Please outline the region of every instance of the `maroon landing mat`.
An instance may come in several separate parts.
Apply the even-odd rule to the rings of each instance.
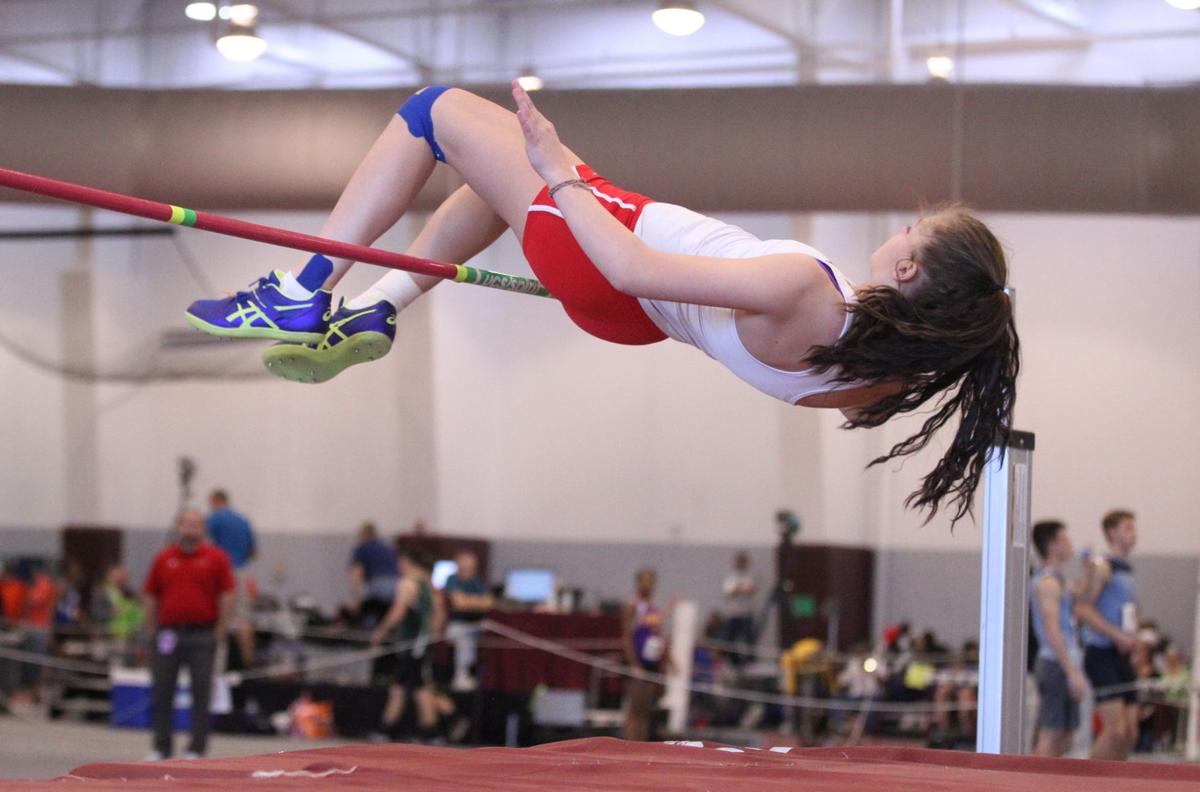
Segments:
[[[140,790],[341,790],[543,790],[659,792],[666,790],[818,790],[824,792],[977,790],[1025,792],[1063,790],[1074,792],[1197,792],[1200,788],[1200,765],[1108,762],[999,756],[912,748],[880,747],[753,750],[700,742],[630,743],[608,737],[568,741],[524,749],[492,748],[463,749],[402,745],[358,745],[233,758],[151,763],[88,764],[63,777],[38,781],[0,781],[0,792],[39,789],[136,792]]]

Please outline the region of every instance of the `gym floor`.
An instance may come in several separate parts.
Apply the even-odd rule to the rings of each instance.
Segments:
[[[89,763],[138,761],[150,751],[149,731],[112,728],[102,724],[47,720],[39,712],[26,715],[12,715],[0,717],[0,779],[43,779],[65,774],[74,768]],[[286,737],[227,735],[217,734],[210,737],[209,757],[231,757],[340,745],[345,741],[308,741]],[[181,750],[186,737],[179,733],[176,747]]]

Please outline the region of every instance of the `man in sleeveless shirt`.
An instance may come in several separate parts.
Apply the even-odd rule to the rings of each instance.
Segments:
[[[388,697],[380,720],[380,733],[393,738],[399,729],[407,700],[411,697],[415,705],[418,738],[429,739],[435,736],[437,721],[436,703],[426,676],[426,651],[431,641],[441,633],[445,620],[445,610],[441,598],[435,595],[430,578],[432,563],[423,552],[409,550],[399,555],[400,577],[396,584],[392,606],[372,634],[371,643],[376,647],[391,638],[396,649],[395,674],[388,688]]]
[[[669,640],[664,633],[664,623],[671,606],[664,611],[659,609],[653,600],[657,582],[656,569],[644,566],[635,574],[635,595],[625,606],[623,613],[623,637],[625,660],[631,668],[654,674],[667,673],[671,667]],[[621,735],[626,740],[641,741],[652,739],[654,714],[663,692],[663,687],[656,679],[636,677],[626,679],[625,704],[625,721]]]
[[[1074,597],[1063,575],[1064,565],[1071,559],[1073,551],[1066,526],[1060,521],[1041,521],[1034,526],[1032,534],[1033,542],[1042,564],[1035,573],[1031,606],[1033,625],[1038,643],[1038,653],[1034,671],[1039,695],[1038,733],[1035,749],[1037,755],[1057,757],[1065,755],[1070,749],[1079,721],[1079,702],[1087,692],[1087,682],[1075,656],[1076,634],[1073,606]]]
[[[1108,547],[1108,555],[1094,558],[1086,566],[1084,590],[1076,605],[1076,614],[1083,626],[1082,637],[1085,649],[1084,666],[1095,693],[1096,711],[1101,718],[1102,730],[1092,747],[1091,758],[1121,760],[1128,756],[1137,738],[1138,711],[1133,683],[1136,677],[1130,661],[1130,654],[1134,647],[1137,627],[1136,586],[1129,557],[1136,542],[1137,533],[1134,513],[1126,510],[1114,510],[1103,516],[1102,527]]]

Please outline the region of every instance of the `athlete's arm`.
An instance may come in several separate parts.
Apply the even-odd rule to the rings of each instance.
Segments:
[[[634,623],[634,607],[631,603],[627,603],[623,608],[622,613],[622,644],[627,664],[633,666],[639,665],[633,637]]]
[[[1077,700],[1081,699],[1086,691],[1086,686],[1079,668],[1074,663],[1064,638],[1059,616],[1060,612],[1059,607],[1062,589],[1058,580],[1048,575],[1038,581],[1035,592],[1046,639],[1059,665],[1066,674],[1071,696]]]
[[[803,302],[839,299],[828,287],[828,278],[813,258],[800,254],[779,254],[739,260],[734,265],[727,259],[662,252],[650,248],[601,206],[589,191],[568,186],[555,194],[555,201],[577,242],[607,280],[619,291],[639,297],[732,308],[783,318],[805,313]],[[526,92],[514,83],[513,93],[531,164],[547,183],[552,185],[575,178],[571,162],[552,125],[535,107]]]
[[[390,629],[404,618],[408,608],[414,598],[414,583],[410,580],[401,580],[396,585],[396,594],[392,605],[382,621],[372,634],[371,639],[373,643],[379,643]]]
[[[1095,607],[1095,603],[1111,576],[1111,566],[1104,559],[1098,559],[1094,562],[1095,568],[1089,572],[1082,594],[1075,600],[1074,611],[1079,620],[1098,632],[1110,638],[1123,653],[1132,650],[1133,641],[1120,628],[1103,617]]]
[[[443,633],[447,619],[447,610],[445,601],[443,597],[439,596],[435,591],[432,600],[432,616],[431,635],[440,637]]]
[[[351,601],[356,611],[360,608],[364,598],[365,582],[365,575],[363,565],[357,562],[351,564],[349,569],[351,596]]]

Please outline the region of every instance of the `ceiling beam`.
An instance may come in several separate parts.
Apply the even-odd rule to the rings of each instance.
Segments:
[[[310,16],[298,13],[282,3],[271,0],[259,0],[260,6],[270,9],[292,23],[308,24],[323,29],[365,45],[394,58],[399,60],[417,70],[423,79],[432,73],[432,66],[412,53],[381,42],[343,26],[341,17],[336,21],[324,15]]]
[[[802,33],[789,29],[770,17],[749,9],[733,0],[709,0],[711,4],[721,9],[730,15],[740,19],[782,39],[792,47],[800,57],[806,57],[816,60],[821,48],[812,38]],[[866,64],[860,60],[849,59],[839,55],[826,53],[820,60],[826,65],[844,66],[854,68],[863,68]]]
[[[808,51],[816,49],[816,45],[810,37],[788,28],[768,16],[748,9],[732,0],[710,0],[712,5],[722,9],[727,13],[748,22],[761,29],[781,38],[799,50]]]
[[[11,45],[0,45],[0,56],[34,67],[55,75],[68,78],[74,85],[92,86],[96,84],[91,81],[86,80],[75,70],[61,66],[48,60],[13,49]]]
[[[1057,0],[1000,0],[1006,5],[1076,33],[1086,32],[1088,28],[1085,20],[1077,10]]]

